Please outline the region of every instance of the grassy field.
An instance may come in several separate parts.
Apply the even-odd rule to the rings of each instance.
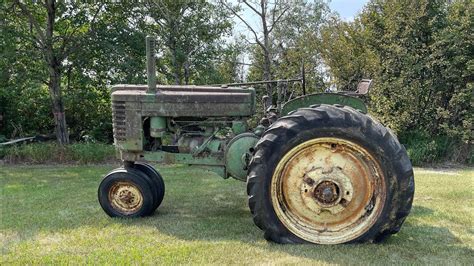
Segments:
[[[0,195],[1,213],[0,235],[2,254],[0,264],[57,264],[74,263],[107,264],[154,263],[231,264],[277,263],[286,264],[385,264],[389,263],[430,264],[472,264],[474,260],[474,169],[441,171],[429,169],[415,169],[416,194],[412,211],[400,233],[390,238],[382,244],[370,244],[327,246],[305,245],[280,245],[266,242],[258,228],[253,224],[247,206],[244,183],[232,180],[222,180],[213,174],[195,168],[182,166],[160,167],[167,186],[165,200],[154,216],[135,220],[113,219],[106,216],[100,208],[96,198],[97,189],[102,175],[115,167],[107,166],[0,166],[1,191]]]

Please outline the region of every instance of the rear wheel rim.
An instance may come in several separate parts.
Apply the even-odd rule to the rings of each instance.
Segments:
[[[129,215],[137,212],[143,205],[143,196],[140,190],[137,185],[131,182],[125,181],[121,181],[113,184],[110,188],[108,194],[108,198],[112,208],[124,215]]]
[[[379,217],[384,206],[386,192],[385,177],[379,164],[369,152],[361,146],[353,142],[339,138],[317,138],[305,142],[298,145],[285,154],[278,164],[272,177],[271,188],[272,205],[278,218],[286,228],[298,237],[309,242],[321,244],[336,244],[348,242],[356,239],[368,231],[375,223]]]

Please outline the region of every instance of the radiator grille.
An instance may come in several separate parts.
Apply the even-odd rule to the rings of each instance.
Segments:
[[[126,112],[125,101],[113,101],[112,104],[113,130],[114,134],[114,138],[118,141],[125,141],[126,139]]]

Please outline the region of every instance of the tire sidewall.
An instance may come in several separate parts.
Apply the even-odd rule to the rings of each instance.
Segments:
[[[151,180],[153,189],[156,191],[156,197],[152,208],[153,208],[154,211],[162,202],[164,198],[165,192],[165,187],[164,182],[162,177],[151,165],[144,163],[140,162],[136,162],[133,166],[133,170],[134,169],[141,172],[145,175]]]
[[[135,173],[122,169],[114,171],[106,176],[104,178],[99,186],[98,195],[100,205],[107,214],[112,217],[139,217],[147,215],[153,204],[152,192],[147,182],[140,176]],[[125,215],[114,208],[109,201],[108,194],[112,186],[118,182],[130,182],[136,186],[142,195],[143,201],[141,208],[135,212],[131,214]]]

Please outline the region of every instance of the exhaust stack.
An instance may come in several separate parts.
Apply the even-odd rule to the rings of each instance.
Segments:
[[[156,93],[156,64],[155,53],[156,55],[155,47],[155,43],[156,41],[154,37],[150,35],[146,36],[146,46],[147,68],[147,82],[148,86],[147,93]]]

